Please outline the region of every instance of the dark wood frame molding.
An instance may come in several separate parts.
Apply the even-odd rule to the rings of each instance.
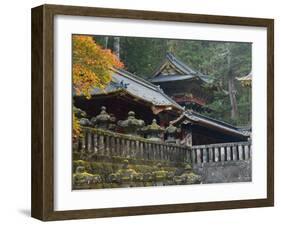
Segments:
[[[43,5],[32,9],[32,188],[31,213],[32,217],[45,221],[54,220],[76,219],[120,216],[182,212],[242,208],[274,206],[274,19],[268,19],[206,15],[129,10],[117,9],[51,5]],[[267,31],[267,131],[268,135],[267,140],[267,199],[261,199],[196,203],[187,203],[164,205],[96,209],[84,210],[54,211],[54,202],[53,179],[54,175],[53,166],[53,140],[54,118],[53,114],[54,110],[53,100],[54,96],[53,50],[54,42],[53,38],[54,34],[54,15],[92,16],[99,17],[122,18],[165,21],[191,22],[200,23],[265,27]]]

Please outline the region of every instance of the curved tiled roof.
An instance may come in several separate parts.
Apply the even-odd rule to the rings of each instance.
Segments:
[[[112,80],[107,87],[103,90],[97,88],[92,90],[92,95],[107,94],[115,92],[119,90],[123,90],[123,91],[128,93],[135,97],[136,97],[150,103],[155,106],[170,106],[175,108],[183,112],[183,108],[173,100],[164,93],[160,87],[153,84],[129,72],[122,69],[112,69],[113,73],[112,76]]]
[[[212,79],[207,75],[205,75],[198,71],[196,71],[181,61],[177,58],[171,53],[167,53],[164,61],[157,70],[153,73],[152,77],[153,77],[150,81],[154,83],[169,82],[171,81],[186,80],[198,79],[206,83],[211,83]],[[176,73],[174,74],[163,74],[163,72],[168,65],[173,67],[173,68]]]
[[[245,132],[230,124],[222,121],[211,118],[195,112],[190,110],[189,110],[187,111],[186,111],[178,118],[171,123],[175,124],[180,123],[186,120],[202,126],[211,128],[215,130],[221,130],[229,133],[235,136],[245,137],[249,137],[249,133],[245,133]]]

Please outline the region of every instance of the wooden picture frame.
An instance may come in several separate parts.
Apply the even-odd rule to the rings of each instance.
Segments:
[[[32,9],[32,123],[32,194],[31,211],[32,217],[45,221],[58,220],[92,218],[122,216],[152,214],[157,214],[181,212],[214,210],[244,208],[274,206],[274,21],[271,19],[251,18],[207,15],[159,12],[86,7],[51,5],[43,5]],[[54,211],[54,109],[54,15],[87,16],[134,19],[161,21],[166,21],[229,25],[233,25],[263,27],[267,29],[267,198],[263,199],[255,199],[232,201],[227,201],[192,203],[182,203],[165,205],[143,206],[115,208],[87,209],[81,209],[65,211]]]

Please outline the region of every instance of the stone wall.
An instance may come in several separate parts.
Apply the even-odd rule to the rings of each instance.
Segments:
[[[190,157],[193,166],[193,170],[202,177],[202,183],[216,183],[239,182],[246,182],[251,181],[251,171],[252,173],[251,161],[252,155],[251,142],[235,142],[237,143],[232,143],[214,144],[208,145],[192,146],[190,152],[191,152]]]
[[[238,161],[216,162],[212,162],[197,164],[193,166],[193,169],[195,173],[200,175],[202,179],[202,183],[204,184],[211,183],[216,183],[239,182],[248,182],[252,180],[252,173],[251,160],[242,160]]]

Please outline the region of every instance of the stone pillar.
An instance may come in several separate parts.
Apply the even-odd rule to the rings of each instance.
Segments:
[[[204,147],[202,151],[203,157],[203,163],[204,163],[208,162],[207,149]]]
[[[232,149],[232,160],[234,161],[238,160],[238,151],[237,146],[233,146]]]
[[[116,137],[115,140],[115,152],[117,156],[121,156],[120,140],[120,139],[121,138]]]
[[[196,164],[196,150],[195,149],[191,149],[191,159],[193,164]]]
[[[121,155],[122,157],[126,157],[126,151],[127,147],[126,140],[123,138],[121,138],[121,146],[120,151],[121,149]]]
[[[151,150],[152,150],[151,145],[151,143],[147,143],[147,158],[148,160],[152,159],[152,155]]]
[[[245,160],[248,160],[249,158],[249,154],[250,150],[249,152],[249,147],[250,146],[246,145],[244,147],[244,154]]]
[[[142,160],[144,157],[144,153],[143,152],[144,146],[143,148],[144,143],[141,141],[139,145],[139,156]]]
[[[163,151],[164,145],[159,145],[159,160],[163,160]]]
[[[93,136],[93,145],[95,155],[97,152],[98,154],[98,135],[94,133]]]
[[[196,149],[197,163],[201,163],[202,162],[201,157],[201,151],[198,147],[198,149]]]
[[[87,131],[87,150],[90,154],[92,151],[92,133],[89,131]]]
[[[147,142],[144,142],[143,145],[143,155],[145,160],[149,159],[148,158],[148,153],[147,149],[148,151],[148,146]]]
[[[219,149],[220,148],[216,147],[214,149],[214,161],[217,162],[220,160],[219,155]]]
[[[231,161],[231,148],[232,147],[228,146],[226,148],[226,159],[227,161]]]
[[[104,155],[104,136],[103,135],[99,135],[99,143],[98,152],[100,155]]]
[[[130,143],[130,157],[134,158],[135,156],[135,140],[131,140]]]
[[[130,154],[130,140],[126,140],[126,144],[125,153],[125,157],[131,157]]]
[[[225,147],[220,147],[220,153],[221,159],[220,157],[221,162],[224,162],[225,160]]]
[[[87,134],[85,130],[84,130],[81,139],[80,137],[81,147],[80,149],[82,150],[79,150],[79,151],[87,149],[86,148],[86,138]]]
[[[244,160],[243,153],[243,147],[244,146],[240,145],[238,147],[238,152],[239,160]]]
[[[249,157],[251,160],[252,156],[252,144],[250,144],[249,147]]]
[[[209,157],[209,162],[213,162],[214,160],[214,156],[213,149],[211,146],[209,149],[208,147]]]
[[[110,144],[109,153],[110,151],[109,155],[112,156],[117,156],[118,154],[116,148],[115,141],[115,137],[113,136],[111,136],[110,140]]]
[[[110,138],[107,134],[105,137],[105,154],[106,156],[110,156]]]

